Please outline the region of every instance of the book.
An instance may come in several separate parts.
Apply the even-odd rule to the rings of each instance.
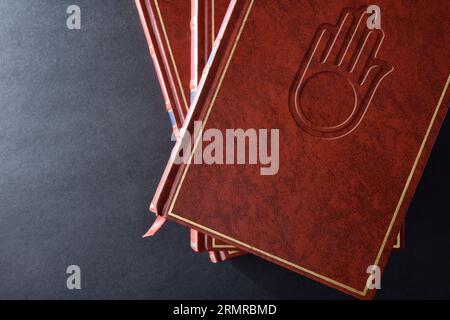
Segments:
[[[209,69],[208,77],[201,78],[197,94],[182,129],[182,138],[175,146],[149,209],[158,215],[198,230],[279,265],[360,299],[373,299],[378,278],[385,268],[419,180],[449,106],[450,62],[448,58],[450,35],[441,31],[449,28],[450,9],[448,1],[407,1],[379,0],[376,6],[367,6],[360,0],[335,0],[324,3],[243,0],[237,2],[214,61]],[[216,146],[212,147],[193,131],[198,126],[202,133],[212,128],[216,136],[241,128],[256,133],[256,141],[266,149],[258,152],[260,159],[253,164],[240,158],[217,153],[212,164],[197,164],[194,157],[201,150],[221,150]],[[238,148],[230,142],[230,154]]]
[[[178,136],[178,130],[183,124],[184,120],[189,108],[189,93],[190,43],[189,25],[190,21],[189,14],[185,14],[190,11],[190,3],[186,1],[154,0],[135,0],[136,4],[149,48],[158,77],[163,95],[165,104],[172,124],[175,136]],[[185,33],[181,30],[187,28]],[[166,25],[169,20],[170,24]]]
[[[209,34],[204,34],[196,45],[202,45],[203,51],[201,62],[206,58],[207,50],[211,50],[214,41],[229,5],[229,0],[210,0],[194,1],[156,0],[135,0],[138,11],[160,85],[175,137],[177,136],[186,116],[190,102],[190,98],[195,92],[196,80],[198,70],[203,70],[203,66],[199,67],[191,66],[191,62],[199,60],[192,56],[191,29],[197,32],[193,27],[190,12],[200,5],[202,9],[201,20],[207,24],[201,27]],[[214,250],[222,250],[227,247],[236,252],[236,248],[206,236],[192,229],[190,233],[192,250],[200,252]],[[238,256],[224,252],[223,256]],[[215,247],[217,242],[220,247]]]
[[[200,75],[208,60],[216,38],[216,30],[219,30],[222,20],[225,15],[229,1],[216,2],[215,0],[192,0],[192,10],[191,14],[193,18],[193,22],[191,24],[193,32],[191,36],[192,41],[191,52],[191,97],[195,97],[198,82]],[[233,246],[214,238],[196,231],[192,229],[191,234],[191,243],[195,251],[201,245],[204,251],[209,250],[228,249],[232,252],[237,249]],[[394,245],[394,249],[403,249],[403,234],[398,234],[397,241]],[[223,257],[228,254],[225,250]],[[203,42],[198,40],[204,38]]]
[[[185,15],[165,15],[174,5],[178,8],[175,12],[187,10],[187,2],[176,2],[165,0],[156,1],[136,0],[136,3],[151,54],[161,87],[165,103],[172,125],[174,135],[177,136],[186,115],[187,108],[179,107],[185,105],[184,101],[188,92],[177,91],[178,86],[169,85],[171,79],[182,85],[187,83],[186,77],[185,64],[186,46],[176,46],[172,48],[169,35],[174,35],[173,31],[178,27],[177,36],[184,35],[181,43],[185,44],[187,35],[186,30],[187,19]],[[191,98],[195,92],[199,76],[208,58],[218,31],[229,5],[229,0],[192,0],[191,10],[199,9],[197,28],[202,31],[198,32],[192,26],[191,19],[191,39],[197,38],[195,46],[191,43],[191,54],[197,54],[197,56],[191,56],[191,69],[190,92]],[[236,248],[219,240],[207,236],[195,230],[191,230],[191,246],[193,250],[199,252],[211,250],[227,249],[236,250]],[[394,248],[402,248],[403,238],[399,236]],[[172,23],[173,19],[177,19],[182,17],[181,22]],[[152,2],[155,5],[152,12],[151,7]],[[184,96],[183,101],[179,101],[180,96]],[[177,61],[185,62],[177,65]],[[201,54],[195,53],[197,49]],[[168,63],[171,67],[165,67]],[[191,12],[192,18],[195,15]],[[164,62],[163,68],[160,65]],[[160,29],[156,28],[160,24]]]

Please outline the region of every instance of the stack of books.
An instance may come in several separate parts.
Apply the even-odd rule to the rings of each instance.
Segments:
[[[404,232],[402,228],[406,213],[449,106],[450,60],[450,2],[444,0],[426,1],[380,0],[373,4],[358,0],[303,1],[263,0],[135,0],[172,126],[176,143],[150,206],[157,219],[146,235],[154,235],[168,218],[191,229],[191,248],[197,252],[208,252],[212,262],[216,263],[250,253],[360,299],[372,299],[381,285],[382,274],[393,250],[404,249]]]

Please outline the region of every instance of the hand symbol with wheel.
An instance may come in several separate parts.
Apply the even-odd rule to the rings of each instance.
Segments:
[[[373,97],[383,79],[395,69],[385,61],[376,58],[384,38],[384,32],[380,29],[369,30],[366,21],[369,16],[366,12],[367,6],[359,9],[345,9],[341,15],[337,25],[324,24],[319,27],[305,56],[290,93],[290,106],[291,112],[298,125],[309,134],[325,139],[337,139],[347,135],[357,128],[367,111]]]

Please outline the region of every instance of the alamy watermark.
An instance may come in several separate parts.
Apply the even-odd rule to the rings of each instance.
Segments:
[[[80,290],[81,288],[81,268],[77,265],[71,265],[67,267],[66,272],[69,276],[66,281],[66,285],[69,290]]]
[[[367,288],[370,290],[376,289],[379,290],[381,289],[381,269],[376,265],[372,265],[368,267],[366,271],[369,275],[369,276],[366,283]]]
[[[277,175],[279,168],[279,129],[230,129],[226,129],[224,132],[218,129],[211,128],[204,130],[203,125],[201,121],[195,121],[193,134],[187,131],[183,136],[178,154],[175,155],[174,164],[185,164],[190,163],[194,164],[221,165],[242,165],[246,164],[255,165],[260,165],[260,175]]]
[[[69,15],[66,21],[66,25],[69,30],[80,30],[81,28],[81,8],[77,5],[71,5],[67,7],[66,12]]]
[[[366,13],[370,15],[367,20],[366,24],[368,29],[371,30],[377,29],[381,29],[381,10],[379,6],[375,5],[371,5],[367,7]]]

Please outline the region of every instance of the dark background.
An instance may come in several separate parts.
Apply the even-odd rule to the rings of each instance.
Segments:
[[[134,2],[126,0],[0,0],[0,298],[8,299],[242,299],[350,299],[346,295],[252,256],[214,265],[205,254],[195,254],[190,250],[188,230],[169,222],[153,239],[140,238],[153,220],[147,209],[171,149],[169,122]],[[406,251],[394,252],[382,281],[382,289],[377,295],[377,299],[406,298],[450,298],[450,214],[449,197],[450,123],[446,120],[408,214],[406,225]],[[66,27],[66,7],[71,4],[80,4],[82,12],[82,30],[69,31]],[[66,287],[66,267],[73,264],[80,265],[82,273],[82,290],[69,291]]]

